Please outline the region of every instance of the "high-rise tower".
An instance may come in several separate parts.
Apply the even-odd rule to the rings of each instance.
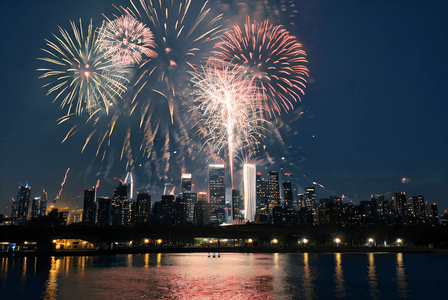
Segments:
[[[128,197],[128,184],[121,184],[114,189],[114,193],[112,199],[112,226],[125,226],[129,224],[130,218],[130,205]]]
[[[217,223],[221,224],[225,222],[225,186],[224,181],[225,173],[225,169],[223,164],[210,164],[209,167],[209,184],[210,206],[211,210],[210,214],[210,218],[212,223]]]
[[[131,172],[128,172],[125,178],[125,180],[124,182],[127,186],[127,197],[128,201],[133,201],[133,196],[134,186],[133,177]]]
[[[279,176],[277,171],[270,171],[268,175],[267,194],[268,203],[269,207],[269,213],[270,215],[272,211],[272,207],[274,207],[280,205],[279,200],[280,200],[279,181]]]
[[[282,182],[283,189],[283,193],[284,203],[285,208],[288,207],[292,208],[293,206],[293,196],[292,185],[291,181],[287,180]]]
[[[19,188],[19,190],[18,195],[16,203],[16,212],[13,212],[13,222],[17,224],[24,223],[27,219],[29,212],[30,195],[31,189],[27,183],[24,187],[22,184]]]
[[[97,209],[96,194],[96,190],[97,189],[94,188],[90,189],[84,189],[84,196],[83,217],[83,222],[88,225],[95,225],[97,221]]]
[[[189,193],[191,192],[192,188],[192,182],[191,184],[192,175],[189,173],[182,173],[181,182],[181,188],[182,194]]]
[[[256,185],[256,169],[255,165],[249,164],[244,164],[243,178],[244,182],[244,212],[246,221],[254,222],[256,213],[256,202],[257,194]]]

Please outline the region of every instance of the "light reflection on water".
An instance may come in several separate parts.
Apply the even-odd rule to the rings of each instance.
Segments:
[[[139,298],[158,299],[310,299],[416,299],[434,291],[426,289],[429,282],[440,287],[446,280],[445,270],[448,265],[448,256],[433,254],[340,254],[310,254],[306,253],[286,254],[255,254],[221,253],[219,258],[208,257],[207,253],[175,254],[157,254],[103,256],[0,258],[0,293],[10,299],[135,299]],[[425,276],[421,276],[422,267],[443,266],[443,271],[425,272]]]

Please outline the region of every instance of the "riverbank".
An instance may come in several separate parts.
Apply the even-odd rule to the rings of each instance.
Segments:
[[[420,246],[381,247],[353,246],[302,246],[300,247],[222,247],[218,248],[214,247],[168,247],[146,248],[127,248],[108,250],[88,250],[42,251],[18,252],[13,253],[15,257],[30,256],[95,256],[106,255],[129,254],[164,253],[443,253],[448,254],[448,248],[432,248]],[[12,252],[0,252],[0,257],[4,257],[13,256]]]

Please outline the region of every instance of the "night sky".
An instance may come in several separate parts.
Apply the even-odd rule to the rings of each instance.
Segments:
[[[263,158],[258,170],[266,173],[270,170],[293,173],[292,179],[299,193],[315,182],[325,187],[315,185],[317,197],[322,198],[335,194],[357,201],[371,199],[369,195],[403,191],[410,197],[422,194],[427,202],[438,204],[439,214],[448,208],[448,122],[447,113],[448,105],[447,70],[448,22],[445,14],[447,6],[444,1],[306,1],[295,1],[297,8],[293,26],[288,27],[298,38],[307,54],[310,79],[301,102],[295,104],[295,110],[280,116],[282,127],[279,131],[285,144],[270,145],[269,159]],[[110,18],[116,11],[111,4],[129,6],[127,1],[88,0],[70,1],[43,0],[37,1],[3,1],[0,5],[2,16],[0,22],[3,32],[1,52],[2,64],[0,87],[1,106],[0,133],[0,214],[10,215],[12,197],[16,198],[19,185],[29,182],[32,197],[41,195],[42,188],[46,189],[50,200],[56,198],[66,171],[70,169],[60,200],[61,204],[82,208],[82,189],[92,187],[100,179],[99,194],[110,197],[118,182],[114,177],[124,178],[126,161],[119,159],[121,145],[111,145],[110,158],[103,162],[95,155],[96,147],[92,146],[81,153],[86,134],[78,134],[61,144],[69,128],[56,122],[64,113],[42,87],[37,70],[43,63],[36,58],[42,57],[46,39],[52,39],[52,33],[57,33],[59,26],[69,29],[69,21],[81,18],[85,24],[92,18],[95,26],[99,26],[103,20],[102,12]],[[145,171],[143,164],[134,176],[137,189],[151,189],[154,200],[158,200],[163,182],[146,182]],[[191,172],[198,191],[205,186],[205,171],[197,168],[206,164],[206,158],[200,163],[199,155],[184,171]],[[168,179],[175,185],[180,181],[180,177]]]

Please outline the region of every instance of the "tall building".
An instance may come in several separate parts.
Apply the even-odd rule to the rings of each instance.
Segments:
[[[181,182],[181,188],[182,194],[189,193],[191,192],[192,188],[192,184],[191,182],[192,178],[192,174],[188,173],[182,173]]]
[[[187,211],[187,206],[185,200],[181,197],[177,197],[174,204],[174,226],[185,226],[187,223],[186,219]]]
[[[411,201],[412,211],[414,216],[419,218],[426,217],[427,215],[425,205],[424,197],[421,195],[416,195],[418,196],[413,196]]]
[[[266,193],[267,189],[267,182],[265,178],[263,178],[261,172],[257,172],[256,177],[256,188],[257,192],[256,209],[256,217],[257,221],[261,222],[262,221],[266,221],[268,213],[268,206]]]
[[[310,216],[310,220],[311,218],[316,224],[318,221],[318,205],[317,198],[315,192],[315,188],[313,187],[308,187],[310,188],[306,188],[306,192],[303,198],[304,203],[302,203],[302,207],[306,207],[307,212]]]
[[[197,201],[197,193],[187,192],[182,194],[183,198],[183,199],[186,205],[186,222],[189,223],[193,224],[194,222],[194,205]]]
[[[243,174],[244,186],[244,213],[246,221],[254,222],[256,213],[256,200],[257,196],[256,183],[256,166],[251,164],[244,164]]]
[[[272,208],[276,206],[280,205],[280,201],[279,180],[279,176],[277,171],[270,171],[268,175],[267,191],[266,192],[268,201],[269,209],[269,213],[271,216],[272,212]]]
[[[162,215],[158,218],[161,220],[161,225],[166,226],[173,226],[175,222],[174,213],[175,215],[175,199],[174,195],[162,195],[162,199],[160,202],[161,210],[160,208],[161,214]]]
[[[209,164],[209,186],[210,208],[210,218],[212,223],[216,223],[220,224],[225,223],[225,184],[224,180],[225,176],[225,169],[223,164]]]
[[[114,193],[112,199],[112,212],[111,216],[112,220],[112,226],[125,226],[129,225],[130,221],[130,203],[128,198],[128,185],[119,183],[121,184],[114,189]]]
[[[402,218],[403,220],[406,218],[407,214],[407,201],[405,192],[395,192],[394,195],[394,209],[397,216]]]
[[[13,222],[16,224],[20,224],[25,223],[27,219],[29,214],[29,209],[30,197],[31,189],[27,183],[24,187],[22,184],[19,188],[18,196],[16,202],[16,209],[15,213],[13,210]]]
[[[107,226],[111,225],[112,202],[108,197],[102,197],[97,199],[98,205],[98,212],[97,225],[102,226]]]
[[[47,212],[47,194],[44,189],[42,195],[40,202],[40,210],[39,208],[40,214],[41,216],[45,216]]]
[[[31,211],[31,216],[32,218],[36,218],[40,216],[41,215],[40,210],[41,197],[34,197],[32,202]]]
[[[283,191],[284,205],[285,208],[290,207],[292,208],[293,206],[293,196],[292,185],[291,181],[283,181],[282,183],[283,187]]]
[[[244,204],[241,197],[240,192],[240,191],[236,189],[232,189],[232,219],[233,223],[239,223],[243,220],[243,216]]]
[[[127,197],[128,201],[133,201],[134,190],[134,186],[133,177],[131,172],[128,172],[125,178],[125,180],[124,182],[127,186]]]
[[[95,225],[97,221],[97,207],[96,194],[96,190],[97,189],[94,188],[90,189],[84,189],[84,194],[83,215],[83,222],[88,225]]]
[[[143,223],[148,223],[150,219],[151,209],[151,197],[148,192],[143,192],[141,193],[137,193],[137,198],[135,216],[136,222]]]
[[[194,205],[194,225],[199,226],[204,226],[210,223],[211,218],[210,211],[211,205],[207,201],[207,193],[202,192],[198,192],[198,200]]]

